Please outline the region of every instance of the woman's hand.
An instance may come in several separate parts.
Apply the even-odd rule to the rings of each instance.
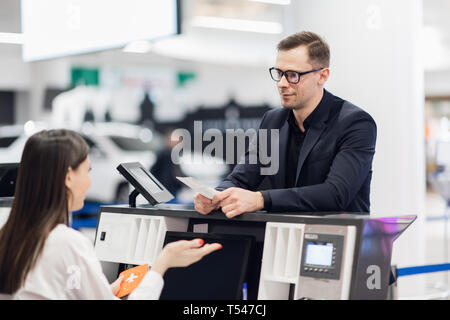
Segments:
[[[110,284],[112,292],[116,296],[120,289],[120,286],[122,282],[124,279],[123,275],[122,275],[112,283]]]
[[[168,268],[175,267],[186,267],[202,259],[204,256],[222,248],[222,245],[218,243],[208,244],[203,245],[205,240],[199,239],[195,239],[193,240],[182,240],[170,243],[166,245],[158,256],[151,269],[152,270],[158,272],[162,277]]]

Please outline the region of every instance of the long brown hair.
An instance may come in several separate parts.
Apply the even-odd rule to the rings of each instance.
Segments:
[[[58,130],[45,130],[37,133],[30,137],[26,143],[23,152],[20,165],[12,208],[8,220],[0,232],[0,293],[13,294],[23,285],[28,274],[35,265],[43,249],[46,240],[50,232],[59,224],[69,224],[68,200],[68,190],[65,185],[66,174],[70,166],[74,171],[87,158],[89,147],[81,136],[70,130],[60,129]]]

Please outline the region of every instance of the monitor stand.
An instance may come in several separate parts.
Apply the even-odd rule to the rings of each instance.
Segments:
[[[154,205],[150,203],[147,205],[156,209],[160,209],[181,210],[186,210],[195,211],[194,206],[193,204],[178,204],[170,203],[172,204],[162,203],[158,203]],[[130,193],[129,198],[129,207],[132,208],[136,208],[136,200],[137,196],[141,193],[137,190],[135,189]]]
[[[136,206],[136,200],[137,196],[141,193],[135,189],[130,193],[129,198],[129,206],[133,208],[137,207]]]

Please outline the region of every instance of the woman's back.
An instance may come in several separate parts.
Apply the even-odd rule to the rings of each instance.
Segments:
[[[100,264],[95,255],[92,245],[88,239],[79,232],[62,224],[58,224],[50,233],[46,241],[42,254],[38,260],[36,266],[31,270],[26,279],[24,285],[11,297],[14,299],[110,299],[114,298],[106,278],[102,272]]]
[[[80,135],[70,130],[58,129],[38,132],[28,139],[22,155],[12,208],[6,224],[0,229],[0,299],[115,299],[114,292],[122,279],[121,277],[110,286],[103,272],[91,242],[79,232],[69,228],[69,213],[82,208],[87,190],[91,182],[89,174],[90,162],[88,157],[89,147]],[[200,238],[192,241],[181,241],[167,245],[159,255],[136,289],[127,297],[131,299],[158,299],[163,286],[163,275],[168,268],[187,266],[199,260],[205,255],[221,248],[220,244],[205,244]]]

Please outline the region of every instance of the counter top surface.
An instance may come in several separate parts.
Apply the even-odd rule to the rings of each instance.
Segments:
[[[13,198],[14,197],[0,197],[0,207],[8,207],[12,206]]]
[[[317,223],[345,225],[362,225],[366,219],[370,219],[369,214],[363,214],[331,212],[318,212],[309,214],[304,212],[300,213],[291,212],[277,213],[261,211],[250,213],[246,213],[235,217],[231,219],[227,218],[221,211],[216,211],[206,215],[199,214],[192,205],[180,205],[176,204],[172,205],[165,204],[155,206],[145,205],[134,208],[127,205],[122,205],[104,206],[100,207],[100,212],[120,213],[146,215],[154,215],[175,217],[194,218],[212,220],[230,220],[243,221],[266,222],[308,223],[312,222]]]

